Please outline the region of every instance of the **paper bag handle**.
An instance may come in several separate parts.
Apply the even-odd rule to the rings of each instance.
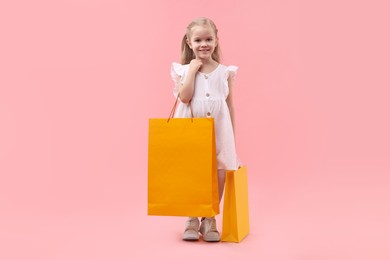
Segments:
[[[174,104],[169,116],[167,121],[168,123],[170,119],[173,118],[177,105],[178,100],[180,95],[180,93],[178,93],[177,97]],[[191,101],[189,101],[188,105],[190,110],[191,116],[191,120],[193,119],[193,115],[191,107]]]

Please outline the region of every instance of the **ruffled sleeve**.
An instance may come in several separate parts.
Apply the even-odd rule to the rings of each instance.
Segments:
[[[226,81],[231,74],[233,80],[234,80],[237,73],[238,67],[233,65],[229,66],[228,65],[226,72]]]
[[[226,69],[224,82],[225,86],[225,96],[227,97],[229,93],[229,92],[228,79],[230,75],[232,79],[234,82],[238,69],[238,67],[233,65],[229,66],[227,66]]]
[[[177,97],[179,89],[178,91],[178,89],[180,81],[184,82],[183,81],[184,70],[184,66],[178,63],[173,62],[171,68],[171,75],[173,82],[174,80],[175,86],[173,92],[174,96]]]

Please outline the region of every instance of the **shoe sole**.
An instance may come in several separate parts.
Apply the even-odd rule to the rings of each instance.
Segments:
[[[203,236],[203,240],[207,242],[220,242],[220,239],[205,239]]]
[[[187,238],[182,238],[182,240],[187,241],[198,241],[199,239],[199,237],[195,238],[197,237],[185,237]]]

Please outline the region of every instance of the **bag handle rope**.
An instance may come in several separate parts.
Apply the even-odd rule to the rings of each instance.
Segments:
[[[177,105],[180,94],[179,92],[178,94],[172,109],[168,118],[167,123],[169,123],[169,121],[172,117],[173,118]],[[191,116],[191,120],[193,123],[193,115],[191,105],[191,101],[189,101],[188,105],[190,110]]]

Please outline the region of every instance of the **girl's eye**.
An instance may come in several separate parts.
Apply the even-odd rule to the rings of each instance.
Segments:
[[[198,39],[196,39],[195,42],[200,42],[200,40]]]

